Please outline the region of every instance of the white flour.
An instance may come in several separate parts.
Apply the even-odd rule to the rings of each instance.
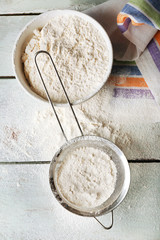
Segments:
[[[32,89],[38,94],[46,99],[46,95],[36,68],[34,60],[35,53],[40,50],[45,50],[49,52],[53,58],[59,74],[70,98],[71,102],[84,99],[94,93],[101,86],[108,67],[108,51],[106,43],[100,33],[92,24],[81,18],[76,16],[57,16],[49,22],[40,30],[35,30],[31,39],[27,45],[21,60],[24,62],[24,69],[26,77],[27,78]],[[48,90],[53,101],[58,102],[66,102],[66,99],[62,90],[58,79],[50,60],[48,56],[40,54],[37,59]]]
[[[60,148],[65,141],[53,112],[49,110],[45,110],[37,112],[31,129],[32,135],[34,140],[31,139],[31,141],[37,142],[39,147],[43,151],[38,151],[38,155],[41,153],[40,159],[45,160],[51,160],[56,150]],[[128,134],[123,131],[120,124],[113,123],[105,118],[105,116],[100,116],[100,112],[98,112],[96,107],[93,115],[90,111],[86,112],[81,110],[79,106],[75,107],[76,114],[82,128],[84,135],[96,135],[110,140],[119,146],[123,150],[130,150],[131,140]],[[75,121],[71,112],[68,108],[56,108],[61,122],[68,139],[71,139],[80,135],[80,133]]]
[[[111,86],[107,83],[103,89],[91,99],[80,105],[75,106],[74,108],[83,130],[84,134],[97,135],[108,139],[116,144],[124,153],[128,159],[160,159],[160,112],[153,99],[128,100],[113,98]],[[4,83],[1,87],[1,100],[6,103],[1,105],[1,115],[3,116],[0,129],[0,143],[1,161],[29,161],[51,161],[55,152],[65,141],[59,127],[54,115],[51,111],[49,104],[39,103],[39,101],[34,101],[23,92],[14,81],[8,81],[8,84]],[[70,111],[67,107],[65,108],[56,108],[61,120],[68,139],[78,136],[80,134]],[[13,100],[16,99],[16,105]],[[20,112],[22,116],[18,116]],[[7,92],[10,97],[5,93]]]
[[[77,206],[89,208],[93,208],[99,206],[107,200],[111,195],[115,189],[116,177],[117,170],[115,165],[108,154],[97,148],[89,147],[80,147],[65,156],[61,165],[58,169],[58,173],[57,178],[58,187],[61,193],[68,201]]]

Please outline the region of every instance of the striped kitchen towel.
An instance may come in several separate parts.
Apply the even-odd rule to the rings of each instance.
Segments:
[[[137,54],[136,62],[151,91],[156,101],[160,105],[160,0],[130,0],[123,8],[117,17],[117,24],[120,30],[125,37],[132,43],[136,46]]]
[[[120,28],[122,32],[124,32],[128,30],[129,25],[130,21],[134,26],[140,26],[146,24],[150,25],[158,29],[159,27],[160,29],[160,15],[159,17],[160,9],[160,4],[159,0],[130,0],[129,3],[126,4],[122,10],[118,15],[117,19],[119,27]]]
[[[113,86],[112,91],[113,91],[113,95],[111,95],[115,98],[128,99],[137,99],[149,100],[147,99],[153,100],[154,98],[148,86],[139,69],[134,61],[127,62],[118,61],[114,61],[112,71],[107,84],[110,86]]]
[[[117,23],[120,30],[127,39],[131,42],[142,52],[143,52],[157,31],[158,30],[160,30],[160,1],[158,0],[130,0],[123,8],[117,17]]]
[[[128,0],[110,0],[85,11],[85,12],[97,20],[104,28],[108,34],[112,42],[114,59],[121,61],[128,61],[135,60],[137,65],[147,84],[151,92],[160,107],[160,30],[160,0],[132,0],[128,2]],[[123,90],[116,90],[115,96],[122,94]]]

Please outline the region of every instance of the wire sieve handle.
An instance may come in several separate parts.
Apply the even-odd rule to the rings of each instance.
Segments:
[[[67,93],[64,86],[62,81],[60,77],[54,62],[50,54],[49,53],[49,52],[43,50],[39,50],[41,51],[36,52],[35,57],[35,63],[39,74],[43,85],[49,102],[50,103],[55,115],[62,132],[63,135],[66,140],[67,141],[68,141],[67,137],[65,133],[59,118],[54,105],[51,99],[48,91],[45,84],[41,73],[37,62],[37,56],[42,53],[47,54],[49,57],[51,61],[57,75],[61,85],[66,97],[68,103],[72,112],[78,127],[80,131],[82,137],[84,135],[78,120],[72,105],[70,101]]]
[[[97,217],[94,217],[97,222],[105,229],[108,230],[112,228],[113,224],[113,209],[111,212],[111,225],[107,227],[108,226],[106,226],[101,222],[100,221]]]

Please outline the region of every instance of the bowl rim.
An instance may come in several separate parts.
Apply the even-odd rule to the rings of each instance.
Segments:
[[[18,71],[17,60],[16,58],[18,50],[19,43],[24,34],[27,32],[29,27],[31,26],[41,18],[45,19],[46,18],[47,19],[47,16],[50,16],[46,23],[53,17],[56,15],[68,14],[72,15],[76,15],[80,17],[85,20],[87,20],[97,28],[100,32],[103,38],[105,39],[106,45],[108,47],[109,55],[108,68],[102,82],[99,87],[94,92],[82,99],[80,99],[72,103],[72,105],[76,105],[84,102],[88,100],[97,94],[103,87],[107,81],[111,72],[112,67],[113,63],[113,49],[110,38],[109,37],[107,33],[101,24],[93,18],[85,13],[74,10],[70,10],[64,9],[62,10],[53,10],[45,12],[37,16],[27,23],[22,29],[19,33],[15,41],[12,54],[12,65],[15,76],[17,80],[18,81],[25,92],[31,96],[35,99],[39,101],[47,103],[48,101],[49,100],[45,99],[36,93],[32,90],[27,82],[25,75],[24,74],[25,81],[19,77]],[[55,106],[68,106],[68,103],[61,103],[53,102]],[[20,45],[24,45],[24,43]]]
[[[126,196],[129,189],[130,183],[130,168],[127,159],[124,154],[114,143],[110,141],[105,138],[93,135],[86,135],[84,136],[80,136],[72,139],[63,144],[59,149],[54,155],[50,164],[49,171],[49,181],[51,190],[53,194],[56,199],[63,207],[71,212],[81,216],[93,217],[100,216],[104,214],[106,214],[112,211],[119,206],[119,204],[123,201]],[[56,164],[57,159],[63,150],[67,148],[72,144],[78,141],[82,141],[84,140],[93,140],[102,141],[113,150],[121,156],[120,158],[123,163],[124,163],[125,171],[125,177],[122,189],[116,200],[113,201],[112,204],[107,207],[103,207],[102,209],[98,211],[94,210],[90,212],[82,210],[80,208],[74,208],[74,206],[64,199],[59,192],[56,187],[56,185],[54,182],[54,178],[53,169]]]

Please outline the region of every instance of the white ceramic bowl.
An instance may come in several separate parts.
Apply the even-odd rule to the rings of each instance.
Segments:
[[[80,99],[72,104],[77,104],[83,102],[87,100],[96,94],[103,86],[107,80],[110,74],[113,62],[113,55],[112,46],[109,38],[106,32],[100,24],[95,20],[91,17],[83,13],[77,11],[69,10],[54,10],[42,14],[36,17],[25,26],[20,33],[16,41],[13,52],[13,68],[17,79],[25,91],[35,98],[46,102],[48,100],[46,100],[34,92],[30,87],[25,77],[22,60],[21,61],[22,53],[23,53],[28,42],[32,36],[33,35],[33,31],[38,28],[42,28],[49,20],[56,16],[63,15],[75,15],[89,22],[94,25],[95,29],[96,27],[102,35],[107,46],[109,51],[109,59],[108,68],[105,75],[102,80],[102,82],[98,89],[90,95],[86,96],[86,98],[82,99]],[[67,104],[63,104],[55,103],[55,105],[62,106],[66,105]]]

